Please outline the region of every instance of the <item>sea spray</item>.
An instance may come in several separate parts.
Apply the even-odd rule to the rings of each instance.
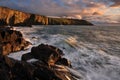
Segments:
[[[37,44],[43,43],[53,45],[62,49],[65,54],[64,57],[65,57],[70,60],[74,69],[75,70],[83,76],[83,80],[120,80],[120,76],[119,78],[120,72],[120,53],[119,55],[120,49],[120,27],[111,27],[103,26],[105,27],[89,26],[34,26],[31,28],[26,28],[16,27],[16,29],[22,31],[25,37],[29,39],[34,44],[31,46],[39,45]],[[28,50],[26,51],[22,51],[14,54],[10,54],[9,56],[20,60],[20,56],[18,55],[23,55],[20,53],[25,53],[30,51]],[[33,39],[34,36],[37,39]],[[72,42],[73,46],[70,45]]]

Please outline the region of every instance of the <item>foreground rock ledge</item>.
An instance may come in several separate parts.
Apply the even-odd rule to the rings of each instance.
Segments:
[[[12,30],[12,28],[8,27],[0,27],[0,54],[5,55],[10,54],[8,53],[13,52],[25,49],[27,47],[30,45],[30,42],[26,41],[23,37],[22,33],[20,31]]]
[[[62,59],[63,52],[59,49],[55,47],[54,46],[41,44],[41,45],[32,48],[30,53],[24,54],[22,57],[22,61],[18,61],[10,58],[9,57],[0,55],[0,79],[3,80],[77,80],[81,78],[80,76],[76,76],[71,73],[70,72],[69,70],[71,66],[69,61],[67,59],[63,58]],[[33,58],[38,60],[34,62],[30,62],[30,59],[34,59]]]

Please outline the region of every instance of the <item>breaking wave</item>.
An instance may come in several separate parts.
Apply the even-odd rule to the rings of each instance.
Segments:
[[[68,68],[71,72],[78,76],[80,75],[84,76],[82,80],[120,80],[120,27],[109,27],[83,26],[33,26],[32,28],[24,27],[16,27],[17,30],[22,31],[22,32],[24,35],[24,37],[32,43],[32,46],[36,46],[42,43],[46,44],[53,45],[62,49],[65,54],[64,57],[65,57],[71,61],[73,68],[73,70],[72,70]],[[23,53],[29,52],[30,50],[29,48],[29,50],[11,54],[9,56],[19,60]],[[77,72],[73,71],[76,70]],[[82,79],[77,79],[80,80]]]

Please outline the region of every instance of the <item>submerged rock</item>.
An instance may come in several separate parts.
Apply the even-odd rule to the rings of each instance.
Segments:
[[[25,49],[29,44],[30,46],[30,43],[24,39],[22,33],[19,31],[13,30],[12,31],[10,27],[0,27],[0,54],[5,55],[10,54],[8,53],[13,52]]]

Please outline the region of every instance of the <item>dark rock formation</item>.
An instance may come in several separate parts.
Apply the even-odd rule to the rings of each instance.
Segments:
[[[36,46],[38,47],[33,47],[30,53],[23,55],[22,58],[24,61],[19,61],[9,58],[6,56],[4,56],[0,55],[0,79],[3,80],[79,80],[77,79],[76,79],[74,75],[71,74],[67,68],[66,68],[69,63],[68,62],[66,66],[67,59],[63,58],[62,57],[63,52],[59,49],[53,46],[41,44],[42,45]],[[28,59],[32,59],[30,58],[36,58],[39,60],[35,62],[27,62]],[[49,60],[53,62],[55,63],[53,64],[49,63]],[[60,64],[59,65],[57,64],[56,63],[56,62]],[[64,66],[63,66],[65,63],[66,67]],[[32,56],[33,57],[28,57],[28,56]],[[44,52],[45,50],[45,54]],[[62,63],[63,65],[61,65]],[[48,65],[49,64],[51,65]]]
[[[56,62],[56,64],[67,66],[72,67],[70,61],[69,61],[65,58],[59,58]]]
[[[61,51],[63,50],[60,50],[60,49],[50,45],[46,45],[42,44],[36,47],[32,47],[31,52],[23,55],[22,58],[23,61],[26,61],[33,58],[37,59],[44,62],[46,64],[50,66],[55,65],[53,64],[58,64],[68,66],[70,66],[70,62],[66,59],[61,57],[65,54]]]
[[[74,19],[60,18],[52,18],[38,15],[26,13],[20,11],[14,10],[8,8],[2,7],[0,7],[0,25],[4,25],[17,26],[24,26],[39,25],[92,25],[91,23],[85,20]]]
[[[11,28],[7,27],[0,27],[0,54],[5,55],[9,54],[11,52],[19,51],[20,50],[24,50],[29,44],[30,46],[30,43],[24,39],[21,32],[15,30],[11,30]]]

